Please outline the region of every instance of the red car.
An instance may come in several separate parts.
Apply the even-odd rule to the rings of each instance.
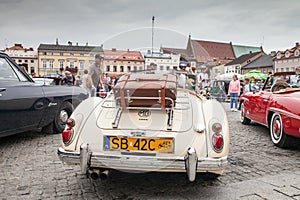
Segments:
[[[296,74],[296,72],[279,72],[270,77],[266,80],[262,90],[251,92],[244,94],[240,97],[241,122],[246,125],[253,121],[266,126],[269,128],[272,141],[276,146],[284,148],[284,147],[288,147],[294,136],[300,138],[300,74]]]

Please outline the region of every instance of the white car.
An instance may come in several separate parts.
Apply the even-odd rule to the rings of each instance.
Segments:
[[[50,78],[32,78],[37,85],[55,85],[55,80]]]
[[[104,99],[95,97],[87,99],[76,108],[68,121],[65,129],[62,134],[63,141],[62,146],[58,150],[58,156],[64,163],[75,164],[80,164],[82,173],[90,175],[93,178],[102,177],[106,177],[111,169],[131,171],[183,172],[187,173],[188,180],[192,182],[195,180],[197,172],[207,172],[214,175],[218,175],[222,174],[227,164],[227,159],[229,151],[229,130],[227,117],[223,107],[217,100],[208,100],[204,97],[199,96],[196,92],[182,88],[176,88],[176,100],[168,107],[146,106],[134,107],[120,105],[116,96],[116,92],[112,92]],[[134,97],[125,95],[129,103],[137,99],[144,100],[155,98],[145,96]],[[139,85],[140,79],[136,79],[135,85]],[[161,96],[159,96],[157,102],[161,103]],[[152,74],[147,74],[146,76],[151,79]]]

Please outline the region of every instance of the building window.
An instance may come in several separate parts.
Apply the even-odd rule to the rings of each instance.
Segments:
[[[74,61],[70,61],[70,68],[74,68]]]
[[[289,72],[289,68],[287,66],[286,71],[287,72]]]
[[[84,70],[84,61],[80,61],[80,70]]]
[[[70,53],[70,56],[74,56],[74,53]]]
[[[41,53],[44,55],[47,55],[47,53],[45,52]]]
[[[59,61],[59,65],[60,69],[62,69],[63,71],[64,65],[64,61]]]
[[[131,70],[131,66],[127,66],[127,71],[130,72]]]
[[[281,68],[281,72],[284,72],[284,68]]]
[[[143,70],[143,66],[141,66],[140,65],[139,70]]]
[[[295,71],[295,67],[292,67],[292,71]]]
[[[94,54],[90,54],[90,57],[94,57]]]
[[[109,72],[110,72],[110,65],[107,65],[106,67],[106,71]]]
[[[50,60],[49,62],[49,66],[52,70],[53,68],[53,60]]]
[[[28,60],[24,60],[26,64],[28,61]]]
[[[34,60],[31,60],[31,63],[34,63]]]
[[[160,66],[160,70],[164,70],[164,67],[162,66]]]
[[[120,72],[124,72],[124,66],[120,66]]]
[[[49,52],[49,55],[53,56],[53,52]]]
[[[167,65],[166,70],[170,70],[170,66],[168,66]]]
[[[60,56],[63,56],[65,54],[62,52],[60,52]]]
[[[35,68],[34,67],[30,67],[30,71],[31,75],[33,73],[35,73]]]
[[[19,63],[23,62],[21,61],[23,60],[18,60]]]
[[[113,72],[117,72],[117,66],[113,66]]]
[[[84,53],[80,53],[80,56],[84,56]]]
[[[46,68],[47,67],[46,62],[46,60],[43,60],[42,63],[43,68]]]
[[[276,68],[276,72],[279,72],[279,68]]]
[[[137,71],[137,67],[135,65],[134,67],[134,71]]]

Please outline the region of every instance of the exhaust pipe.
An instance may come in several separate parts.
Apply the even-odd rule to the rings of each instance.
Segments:
[[[101,180],[107,180],[109,175],[110,170],[109,172],[109,170],[105,170],[101,172],[99,176]]]
[[[94,180],[98,179],[98,178],[100,174],[100,170],[98,169],[94,169],[90,171],[90,177]]]

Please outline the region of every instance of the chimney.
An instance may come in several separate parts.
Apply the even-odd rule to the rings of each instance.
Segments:
[[[296,42],[296,47],[300,46],[299,45],[299,42]]]
[[[271,51],[270,56],[274,57],[276,55],[276,51]]]
[[[68,41],[68,45],[71,46],[72,46],[72,42],[70,41]]]
[[[88,46],[88,42],[86,42],[86,46]]]
[[[116,48],[112,48],[112,51],[115,52],[116,52]]]
[[[60,45],[58,43],[58,38],[56,38],[56,45]]]
[[[78,46],[78,42],[76,42],[76,46]]]
[[[249,54],[252,54],[252,51],[249,51]]]

